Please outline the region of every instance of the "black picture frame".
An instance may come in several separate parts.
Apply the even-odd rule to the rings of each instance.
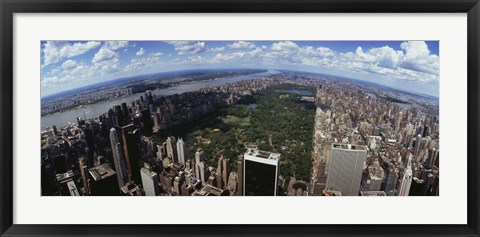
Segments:
[[[127,236],[148,235],[171,236],[182,235],[186,236],[201,235],[269,236],[278,235],[288,236],[307,235],[363,236],[385,235],[406,236],[479,236],[479,174],[480,168],[478,160],[479,153],[478,138],[480,132],[478,124],[479,118],[479,49],[480,5],[478,0],[317,0],[229,0],[144,0],[140,1],[130,0],[86,0],[82,1],[50,0],[0,0],[1,16],[1,42],[0,46],[1,58],[0,70],[1,74],[1,95],[0,112],[1,116],[0,139],[0,213],[1,236]],[[21,225],[13,224],[13,136],[13,62],[13,13],[89,13],[87,12],[106,13],[146,12],[173,13],[215,13],[219,12],[230,13],[270,13],[281,12],[310,13],[322,12],[335,13],[366,13],[370,12],[397,13],[408,13],[417,12],[424,13],[455,12],[468,13],[468,145],[468,224],[464,225]]]

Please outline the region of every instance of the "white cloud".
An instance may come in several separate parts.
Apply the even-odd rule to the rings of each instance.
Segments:
[[[225,49],[225,47],[216,47],[214,48],[209,48],[208,51],[211,52],[217,53],[219,52],[223,52]]]
[[[50,88],[66,83],[73,81],[75,78],[75,76],[69,75],[64,75],[66,76],[58,77],[60,76],[46,77],[42,78],[41,82],[41,86],[44,87]]]
[[[94,64],[99,62],[111,59],[117,56],[117,53],[116,53],[110,49],[106,47],[102,47],[95,55],[92,60],[92,64],[93,62]]]
[[[438,55],[431,54],[426,43],[423,41],[409,41],[401,43],[401,48],[406,52],[402,62],[400,66],[406,69],[428,73],[436,75],[439,75],[439,59]]]
[[[43,53],[43,66],[50,65],[48,64],[56,63],[62,60],[77,56],[86,53],[92,49],[97,48],[101,43],[96,41],[82,42],[73,43],[73,44],[67,42],[61,41],[48,41],[42,46],[44,47],[42,51]]]
[[[61,67],[62,67],[62,69],[66,70],[70,70],[74,68],[78,65],[76,61],[72,60],[68,60],[64,62]]]
[[[140,50],[136,52],[136,56],[140,56],[144,54],[145,52],[145,51],[142,47]]]
[[[398,50],[388,46],[369,48],[365,49],[360,47],[350,52],[338,52],[327,47],[309,46],[290,41],[275,42],[270,45],[264,45],[255,47],[253,43],[244,41],[231,42],[224,47],[217,47],[209,48],[205,42],[185,41],[179,41],[167,42],[173,45],[178,54],[171,57],[164,57],[162,52],[151,53],[147,54],[143,47],[135,51],[137,56],[132,59],[128,57],[129,62],[124,61],[125,54],[120,51],[114,51],[134,45],[124,41],[110,41],[105,43],[88,63],[79,59],[69,59],[60,64],[51,66],[48,72],[42,72],[42,86],[58,84],[75,80],[86,80],[111,78],[129,74],[159,71],[166,68],[185,68],[191,65],[232,66],[294,68],[323,72],[355,77],[391,81],[397,80],[416,81],[430,83],[438,83],[439,57],[431,53],[426,43],[422,41],[403,42]],[[211,52],[215,54],[199,55],[205,51]],[[57,44],[57,50],[66,46]],[[71,55],[64,50],[62,55]]]
[[[248,49],[252,49],[256,47],[253,43],[245,41],[237,41],[233,43],[228,45],[229,48],[238,49],[244,49],[242,48]]]
[[[191,54],[195,54],[204,52],[206,48],[205,43],[205,42],[185,41],[169,41],[168,43],[172,44],[179,55]]]
[[[106,41],[104,45],[104,47],[106,47],[110,49],[115,51],[116,50],[123,48],[128,47],[129,42],[127,41]]]
[[[164,54],[160,52],[156,52],[158,53],[152,53],[147,56],[148,57],[136,58],[132,59],[128,65],[124,67],[123,71],[128,72],[132,71],[147,70],[151,69],[158,66],[162,64],[160,56]]]
[[[273,43],[271,47],[271,50],[276,51],[293,51],[298,49],[299,47],[296,43],[289,41],[280,41],[282,42]]]

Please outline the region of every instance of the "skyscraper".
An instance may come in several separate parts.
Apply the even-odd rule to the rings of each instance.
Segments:
[[[331,151],[327,177],[326,188],[332,190],[341,191],[343,196],[357,196],[359,195],[362,173],[367,151],[365,146],[333,143],[331,146]]]
[[[404,172],[401,180],[400,187],[398,192],[398,196],[409,196],[410,189],[412,181],[412,178],[413,174],[411,164],[412,166],[412,154],[409,154],[407,167],[406,168]]]
[[[279,166],[280,154],[254,149],[249,148],[244,155],[244,173],[243,192],[244,196],[277,196],[277,191],[279,170]]]
[[[217,169],[217,173],[221,174],[222,178],[223,185],[227,185],[228,180],[228,176],[230,172],[230,161],[229,159],[225,159],[223,155],[222,154],[218,161]]]
[[[153,129],[152,120],[150,112],[148,109],[145,109],[141,111],[142,120],[143,128],[143,134],[148,137],[152,135]]]
[[[401,110],[397,115],[396,119],[395,120],[395,132],[399,132],[400,129],[403,116],[403,114]]]
[[[141,169],[141,176],[143,188],[146,196],[156,196],[160,194],[159,181],[158,174],[151,170],[149,165],[145,164]]]
[[[93,196],[115,196],[120,195],[120,190],[117,183],[116,172],[112,170],[108,164],[105,163],[98,166],[88,169],[90,184],[90,191]]]
[[[239,155],[237,161],[237,173],[238,177],[237,178],[237,186],[238,194],[239,196],[243,196],[243,184],[244,180],[243,175],[244,168],[243,167],[243,156],[241,155]]]
[[[133,124],[129,124],[129,125],[122,127],[122,131],[124,143],[124,152],[126,160],[128,174],[129,176],[129,180],[139,184],[141,183],[140,169],[143,165],[143,162],[141,158],[141,151],[139,145],[140,140],[138,131]]]
[[[165,153],[165,149],[163,145],[157,145],[157,151],[156,155],[157,159],[162,160],[164,159],[166,155]]]
[[[189,160],[188,159],[188,152],[186,148],[186,146],[182,138],[179,138],[176,144],[177,153],[178,159],[178,163],[184,166],[185,166],[185,161]]]
[[[169,157],[174,163],[178,163],[177,149],[176,146],[176,140],[174,137],[170,136],[166,139],[166,145],[167,157]]]
[[[113,127],[110,131],[110,137],[111,147],[113,155],[114,166],[117,174],[117,178],[119,186],[119,190],[120,189],[129,181],[126,167],[126,163],[124,154],[122,148],[122,146],[119,139],[117,130]]]

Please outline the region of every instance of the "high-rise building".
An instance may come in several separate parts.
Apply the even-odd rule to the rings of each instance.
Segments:
[[[199,179],[201,178],[201,174],[199,165],[201,165],[199,164],[205,160],[205,159],[203,151],[201,148],[198,148],[195,154],[195,176]]]
[[[414,157],[415,158],[416,158],[419,152],[421,145],[422,136],[419,134],[418,134],[415,141]]]
[[[412,169],[412,154],[409,154],[407,167],[406,168],[403,174],[400,185],[398,193],[398,196],[409,196],[410,188],[411,187],[413,174]]]
[[[118,184],[120,189],[129,181],[126,167],[126,163],[125,158],[116,128],[112,128],[110,131],[110,139],[114,165],[117,175]]]
[[[79,160],[79,165],[80,173],[82,178],[83,188],[83,192],[84,196],[90,195],[90,191],[89,186],[87,175],[88,171],[88,168],[86,164],[85,163],[85,159],[84,157],[80,157]]]
[[[369,168],[367,169],[368,173],[364,180],[362,184],[362,191],[380,191],[381,189],[384,177],[384,171],[382,167],[380,165],[378,159],[375,159],[373,163],[367,167]]]
[[[141,183],[140,167],[143,167],[143,162],[141,156],[141,150],[139,145],[140,139],[138,130],[133,124],[129,124],[129,125],[122,127],[122,132],[124,143],[124,147],[123,145],[125,155],[129,180],[139,184]]]
[[[357,145],[332,143],[331,148],[326,187],[328,189],[336,190],[341,192],[343,196],[357,196],[359,195],[362,173],[366,157],[367,149],[365,146]]]
[[[276,196],[277,194],[279,167],[280,154],[249,148],[244,155],[244,173],[243,192],[244,196]]]
[[[198,177],[202,182],[204,184],[208,183],[207,182],[208,176],[206,173],[206,166],[204,162],[202,160],[200,163],[196,164],[197,169]]]
[[[174,137],[170,136],[166,139],[166,145],[167,157],[169,157],[174,163],[178,163],[177,151],[176,144],[176,140]]]
[[[120,195],[120,190],[118,185],[116,176],[116,172],[112,170],[108,164],[105,163],[98,166],[89,169],[88,171],[90,179],[90,188],[92,196],[115,196]]]
[[[156,196],[160,194],[159,179],[157,173],[151,170],[149,165],[145,163],[144,167],[141,168],[141,176],[143,188],[146,196]]]
[[[243,196],[243,181],[244,183],[243,174],[243,169],[244,171],[243,164],[243,155],[239,155],[237,161],[237,186],[238,194],[239,196]]]
[[[157,145],[157,151],[156,155],[157,159],[162,160],[166,157],[166,154],[165,149],[163,145]]]
[[[195,163],[198,164],[202,161],[206,160],[205,159],[204,153],[202,148],[198,148],[195,154]]]
[[[397,115],[397,116],[395,120],[395,132],[399,132],[401,126],[401,122],[403,117],[403,113],[400,111]]]
[[[228,181],[230,170],[230,161],[229,159],[225,159],[223,155],[221,155],[218,161],[217,169],[216,172],[221,175],[223,184],[224,185],[226,186]]]
[[[389,195],[395,195],[396,193],[396,189],[398,178],[399,178],[398,173],[398,169],[393,167],[389,167],[387,164],[387,168],[385,172],[385,179],[382,190],[386,192]]]
[[[153,127],[151,115],[149,109],[145,109],[141,111],[142,120],[143,128],[143,135],[148,137],[152,135],[153,131]]]
[[[185,161],[189,160],[188,159],[188,151],[184,142],[182,138],[179,138],[176,144],[177,153],[178,159],[178,163],[184,166],[185,168]]]

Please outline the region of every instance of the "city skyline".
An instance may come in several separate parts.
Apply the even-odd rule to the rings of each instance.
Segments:
[[[193,69],[218,68],[258,68],[296,70],[328,74],[362,80],[400,89],[438,97],[439,89],[439,41],[167,41],[41,41],[41,93],[43,97],[61,92],[120,78],[159,72]]]

